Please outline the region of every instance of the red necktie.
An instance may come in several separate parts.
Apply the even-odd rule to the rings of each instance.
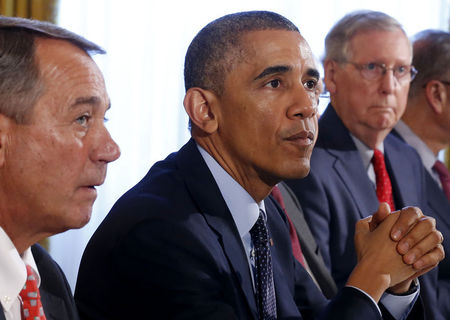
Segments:
[[[380,202],[384,202],[388,203],[392,211],[396,210],[395,209],[393,198],[391,182],[385,165],[384,156],[382,152],[378,149],[374,149],[374,155],[372,161],[375,173],[376,179],[376,191],[377,197]]]
[[[20,294],[22,301],[22,305],[23,319],[28,320],[44,320],[46,319],[41,302],[39,290],[37,286],[37,282],[34,273],[29,265],[26,265],[27,273],[27,279],[25,284]]]
[[[274,198],[280,205],[286,215],[289,225],[289,233],[292,246],[293,253],[295,258],[304,266],[305,266],[305,264],[304,257],[302,252],[300,243],[297,236],[295,229],[286,211],[284,201],[282,197],[281,193],[278,187],[276,185],[272,190],[271,194]]]
[[[445,165],[441,161],[437,160],[433,166],[433,169],[438,173],[442,186],[442,188],[448,200],[450,200],[450,175],[449,171]]]

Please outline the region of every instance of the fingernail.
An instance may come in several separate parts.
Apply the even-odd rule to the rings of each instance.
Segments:
[[[422,268],[424,264],[422,260],[420,260],[414,263],[414,267],[417,269],[421,269]]]
[[[408,242],[401,242],[398,246],[398,248],[400,252],[400,253],[404,254],[409,250],[409,246]]]
[[[395,240],[399,240],[400,236],[401,236],[401,232],[400,230],[396,230],[392,235],[392,238]]]
[[[406,255],[405,258],[407,264],[413,264],[415,262],[416,256],[413,252],[412,254]]]

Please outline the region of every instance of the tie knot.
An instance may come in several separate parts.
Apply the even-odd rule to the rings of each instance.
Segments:
[[[268,241],[268,232],[264,217],[263,211],[261,210],[258,218],[256,222],[253,226],[250,231],[251,238],[255,245],[264,245],[269,242]]]
[[[437,160],[433,166],[433,168],[438,174],[441,179],[450,180],[450,175],[449,171],[445,165],[441,161]]]
[[[23,288],[19,294],[22,300],[22,319],[29,320],[35,320],[37,319],[42,320],[46,319],[41,302],[39,290],[37,286],[37,280],[34,272],[30,266],[26,264],[27,276],[25,284]]]

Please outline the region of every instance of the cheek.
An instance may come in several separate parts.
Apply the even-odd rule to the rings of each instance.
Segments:
[[[29,142],[28,145],[30,152],[36,159],[36,163],[40,169],[45,172],[49,176],[64,177],[68,178],[79,174],[75,167],[81,162],[78,160],[84,156],[84,151],[82,147],[82,143],[74,137],[69,135],[65,135],[54,131],[50,131],[47,135],[42,136]]]
[[[397,105],[398,105],[397,109],[397,113],[401,116],[402,116],[406,108],[408,95],[408,91],[409,87],[401,89],[397,96]]]

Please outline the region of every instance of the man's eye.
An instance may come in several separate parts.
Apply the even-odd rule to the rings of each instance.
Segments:
[[[88,120],[89,122],[90,116],[88,115],[83,115],[79,117],[76,120],[77,123],[83,126],[87,126]]]
[[[375,70],[377,68],[377,64],[375,63],[369,63],[366,65],[366,69],[370,71]]]
[[[316,89],[317,85],[318,85],[318,81],[316,80],[308,80],[304,83],[304,87],[309,90],[313,90]]]
[[[273,79],[275,80],[272,80],[265,85],[268,86],[272,88],[277,88],[281,85],[281,81],[277,79]]]
[[[407,67],[405,66],[399,66],[397,67],[396,68],[396,73],[400,75],[402,75],[406,73],[407,73]]]

